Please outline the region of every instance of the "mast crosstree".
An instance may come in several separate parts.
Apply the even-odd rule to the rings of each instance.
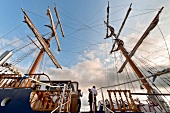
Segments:
[[[58,38],[58,36],[56,32],[57,27],[60,23],[60,28],[63,36],[64,36],[64,32],[63,32],[61,24],[59,18],[58,13],[56,7],[55,5],[55,9],[54,7],[58,20],[58,22],[55,28],[54,23],[51,12],[49,7],[48,6],[47,14],[49,17],[51,22],[51,26],[45,25],[50,28],[51,28],[52,32],[50,37],[47,39],[43,38],[38,31],[26,13],[22,7],[23,14],[24,12],[24,17],[25,21],[23,22],[27,23],[27,24],[32,31],[35,35],[35,36],[38,40],[42,47],[40,50],[40,51],[36,59],[29,72],[31,78],[33,73],[34,74],[43,56],[44,52],[46,52],[54,64],[57,68],[61,68],[62,70],[62,68],[58,62],[55,57],[52,53],[49,48],[50,46],[50,42],[53,36],[54,37],[55,37],[58,47],[58,51],[61,51],[60,44]],[[31,83],[30,79],[29,79],[25,86],[26,86],[26,87],[31,85]]]
[[[31,21],[26,13],[22,7],[23,14],[24,12],[24,17],[25,21],[23,22],[26,22],[29,27],[33,32],[38,40],[42,46],[43,47],[41,51],[45,51],[51,59],[57,68],[62,68],[52,53],[49,49],[51,38],[51,37],[48,39],[43,38],[38,31],[34,25]],[[53,31],[52,29],[53,33],[51,34],[57,33],[53,30],[55,30],[54,27],[52,18],[50,15]],[[57,49],[61,50],[60,47],[59,42],[58,45],[59,48]],[[56,36],[57,34],[53,35],[51,36]],[[48,10],[49,12],[49,9]]]

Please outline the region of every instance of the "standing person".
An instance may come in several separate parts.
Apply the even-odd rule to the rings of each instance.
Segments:
[[[93,99],[92,96],[92,92],[90,88],[88,89],[89,93],[88,100],[90,107],[90,112],[92,112],[92,103]]]
[[[80,97],[84,96],[83,95],[83,92],[82,94],[80,88],[78,91],[78,107],[77,112],[80,112],[81,105],[81,101]]]
[[[91,90],[94,94],[96,97],[98,94],[95,86],[93,86]]]
[[[95,109],[93,110],[97,111],[96,100],[97,102],[96,97],[98,94],[95,86],[93,86],[91,90],[94,98],[93,101],[94,99],[94,107]]]
[[[105,102],[106,107],[110,109],[110,103],[108,99],[106,99]],[[106,109],[107,113],[109,113],[109,111],[110,110]]]

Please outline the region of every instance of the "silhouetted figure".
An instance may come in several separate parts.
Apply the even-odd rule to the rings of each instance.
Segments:
[[[93,100],[94,105],[94,109],[93,110],[97,111],[96,101],[97,101],[96,97],[98,94],[95,86],[93,86],[91,90],[94,97]]]
[[[90,112],[92,112],[92,101],[93,103],[92,92],[90,88],[88,89],[89,93],[88,100],[90,107]]]
[[[78,107],[77,112],[80,112],[81,105],[81,101],[80,97],[84,96],[83,95],[81,92],[80,88],[78,91]]]

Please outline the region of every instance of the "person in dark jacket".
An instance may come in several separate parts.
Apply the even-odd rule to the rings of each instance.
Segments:
[[[83,92],[82,94],[80,88],[78,91],[78,107],[77,112],[80,112],[81,105],[81,101],[80,97],[84,96],[83,95]]]
[[[89,93],[88,100],[90,107],[90,112],[92,112],[92,101],[93,103],[92,92],[90,88],[88,89]]]

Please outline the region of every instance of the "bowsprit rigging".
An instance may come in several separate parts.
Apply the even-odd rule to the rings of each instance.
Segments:
[[[123,69],[127,63],[128,62],[138,77],[138,79],[133,81],[122,83],[121,83],[111,87],[113,87],[125,84],[130,83],[137,81],[141,82],[143,86],[147,89],[148,96],[148,100],[152,102],[153,102],[154,105],[159,105],[161,109],[162,109],[167,112],[170,112],[170,108],[166,101],[163,99],[161,95],[157,96],[153,94],[160,94],[157,90],[153,88],[147,80],[146,78],[154,77],[152,78],[156,79],[157,76],[161,76],[163,74],[169,73],[170,71],[170,69],[168,68],[163,70],[156,73],[154,73],[150,72],[151,76],[145,77],[141,72],[136,65],[131,59],[131,58],[135,53],[137,49],[150,32],[158,23],[159,19],[159,16],[164,7],[161,8],[158,13],[149,26],[142,36],[133,49],[130,53],[130,55],[124,47],[124,43],[123,40],[119,39],[120,34],[124,26],[130,12],[132,8],[131,7],[132,3],[130,6],[125,17],[119,30],[117,34],[115,32],[114,28],[110,25],[109,24],[108,17],[109,9],[109,5],[108,3],[107,12],[107,22],[104,21],[104,24],[105,22],[107,28],[106,33],[106,39],[113,36],[115,39],[114,43],[110,52],[111,55],[112,53],[117,51],[120,50],[125,57],[126,59],[122,66],[118,72],[119,73],[123,71]],[[119,92],[120,97],[122,102],[123,102],[121,94],[120,95],[121,91],[125,93],[124,94],[126,97],[125,91],[121,90],[108,90],[108,94],[110,99],[110,102],[113,104],[111,96],[111,92],[114,92],[115,97],[117,105],[116,103],[117,108],[118,106],[117,110],[112,104],[112,108],[110,108],[114,111],[129,111],[129,110],[124,104],[123,107],[120,107],[117,100],[116,93],[117,92]],[[134,110],[130,108],[130,111],[137,111],[137,110],[134,106]],[[108,28],[110,31],[110,35],[108,35]],[[114,49],[116,44],[117,44],[117,48],[115,49]],[[127,101],[129,105],[128,99]],[[155,81],[154,79],[153,83]],[[153,85],[155,85],[154,83]],[[150,95],[151,94],[153,95]],[[127,99],[127,96],[126,98]]]

